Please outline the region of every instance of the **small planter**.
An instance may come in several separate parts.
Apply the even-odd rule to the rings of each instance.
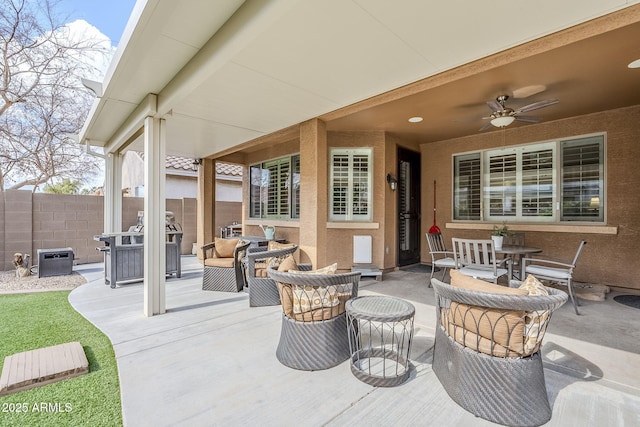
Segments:
[[[492,235],[491,238],[492,238],[495,250],[500,250],[502,249],[504,236],[498,236]]]

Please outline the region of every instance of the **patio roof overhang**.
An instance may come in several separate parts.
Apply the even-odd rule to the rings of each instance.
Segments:
[[[182,3],[138,0],[103,85],[103,95],[96,100],[80,136],[80,143],[106,147],[106,152],[116,152],[127,146],[142,149],[142,122],[147,115],[166,118],[167,154],[195,157],[217,157],[241,148],[251,149],[248,142],[318,116],[327,122],[328,130],[385,130],[407,136],[421,143],[477,133],[489,111],[485,102],[536,84],[547,89],[526,99],[513,99],[516,106],[554,97],[562,102],[535,115],[546,121],[639,104],[638,70],[629,70],[626,64],[640,57],[637,42],[640,36],[640,1],[609,0],[589,3],[573,0],[558,6],[557,2],[515,3],[511,1],[466,4],[462,12],[456,3],[405,2],[401,8],[393,2],[333,1],[328,2],[220,0]],[[422,115],[427,119],[418,125],[407,123],[408,116]]]

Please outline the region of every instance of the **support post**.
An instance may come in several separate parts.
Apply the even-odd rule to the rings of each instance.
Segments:
[[[328,217],[328,155],[326,126],[324,122],[318,119],[313,119],[301,124],[300,129],[300,187],[305,189],[300,193],[300,256],[301,262],[311,262],[314,268],[325,266],[327,260],[327,230],[326,226]]]
[[[144,230],[144,314],[148,317],[158,314],[162,314],[166,312],[165,291],[166,267],[166,249],[165,216],[166,209],[165,194],[165,159],[166,143],[165,120],[151,117],[146,117],[144,121],[144,149],[145,153],[144,166],[145,183],[144,212],[145,223]]]
[[[105,159],[105,177],[104,200],[104,221],[103,228],[105,233],[122,232],[122,156],[117,153],[108,153]]]
[[[198,174],[197,217],[197,236],[196,238],[199,261],[204,259],[201,248],[205,244],[212,241],[215,235],[214,225],[215,223],[215,162],[210,159],[202,159],[202,163],[199,167]]]

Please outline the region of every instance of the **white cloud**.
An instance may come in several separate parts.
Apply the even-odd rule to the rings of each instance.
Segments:
[[[84,20],[78,18],[78,20],[68,23],[60,30],[64,32],[64,37],[73,42],[90,44],[95,48],[90,51],[83,53],[83,62],[86,62],[89,66],[86,71],[87,74],[82,77],[97,81],[102,81],[112,59],[116,49],[112,44],[110,39],[97,28]]]

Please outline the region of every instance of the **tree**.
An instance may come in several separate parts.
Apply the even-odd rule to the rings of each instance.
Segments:
[[[69,178],[63,178],[59,183],[53,184],[48,184],[44,186],[43,192],[53,194],[69,194],[73,195],[80,194],[81,182],[77,180],[73,180]]]
[[[55,14],[55,2],[48,0],[0,0],[0,191],[33,186],[34,191],[40,186],[58,177],[71,179],[83,182],[94,176],[100,165],[96,158],[83,153],[82,147],[68,136],[80,131],[91,105],[93,95],[81,85],[81,77],[94,77],[100,73],[94,66],[96,55],[109,55],[111,51],[110,43],[105,44],[106,38],[96,38],[97,30],[93,33],[78,34],[73,32],[73,24],[63,26],[59,24]]]

